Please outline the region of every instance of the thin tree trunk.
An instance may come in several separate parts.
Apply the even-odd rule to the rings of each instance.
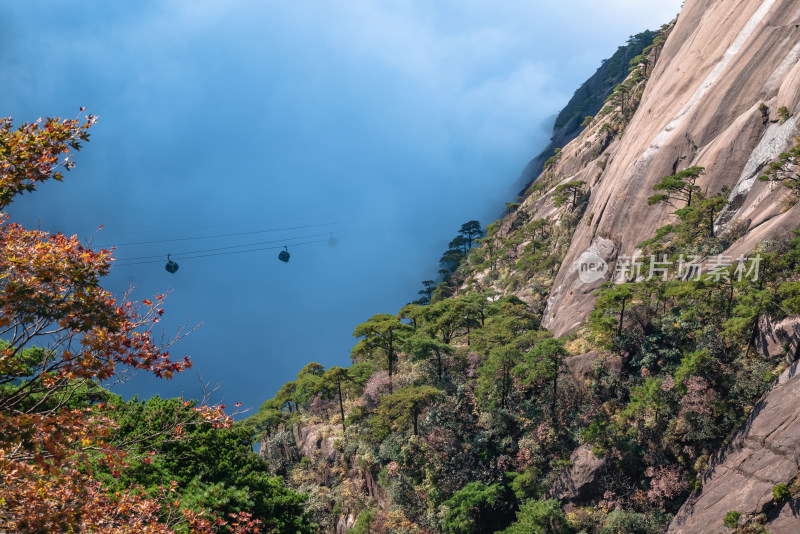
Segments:
[[[731,318],[732,310],[732,306],[734,295],[734,285],[732,279],[730,282],[730,290],[728,302],[728,311],[727,316]]]
[[[343,401],[341,389],[341,381],[338,379],[337,384],[338,392],[340,408],[341,417],[342,421],[343,432],[346,436],[345,415],[343,407]]]
[[[388,361],[389,385],[390,390],[390,394],[393,393],[393,343],[392,335],[390,334],[389,340]]]
[[[557,390],[558,368],[558,362],[556,359],[555,365],[556,367],[553,380],[552,390],[551,413],[552,426],[555,430],[557,428],[556,417]]]
[[[746,351],[745,358],[746,359],[748,358],[758,332],[758,323],[760,318],[760,314],[756,316],[756,317]]]
[[[501,404],[501,408],[506,408],[506,399],[508,391],[508,366],[504,364],[503,371],[503,384]]]

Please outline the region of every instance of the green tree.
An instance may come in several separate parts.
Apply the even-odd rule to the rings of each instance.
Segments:
[[[531,349],[540,324],[540,318],[528,309],[528,305],[515,296],[510,296],[499,299],[491,304],[487,309],[487,317],[484,327],[477,331],[472,346],[478,352],[488,356],[489,352],[496,347],[513,344],[524,352]]]
[[[681,218],[682,224],[680,226],[679,232],[684,241],[688,244],[694,243],[701,239],[711,237],[715,237],[714,226],[717,217],[727,203],[727,199],[722,196],[717,196],[709,198],[705,198],[702,192],[697,192],[695,196],[695,205],[691,207],[687,206],[674,212]]]
[[[500,484],[487,485],[481,482],[469,482],[444,503],[447,510],[442,526],[445,533],[450,534],[487,534],[495,531],[497,526],[502,525],[507,511],[504,502],[504,491]]]
[[[449,345],[438,341],[424,334],[418,334],[411,337],[407,340],[406,351],[415,359],[427,360],[435,357],[438,382],[441,383],[443,376],[443,365],[442,356],[450,354],[455,350]]]
[[[469,249],[469,240],[462,235],[458,235],[448,244],[449,250],[455,250],[459,251],[462,255],[466,255]]]
[[[428,309],[423,303],[410,303],[401,308],[397,316],[401,320],[405,320],[409,321],[412,328],[415,332]]]
[[[741,512],[733,510],[735,511],[729,511],[725,516],[723,520],[723,525],[731,529],[736,529],[738,526],[739,520],[742,515]]]
[[[773,499],[778,503],[782,503],[788,501],[792,496],[790,491],[785,483],[779,483],[773,487],[772,491]]]
[[[777,181],[782,182],[784,186],[796,193],[800,193],[800,137],[797,137],[795,146],[787,152],[781,153],[776,161],[770,163],[766,174],[759,178],[763,181]]]
[[[276,407],[278,407],[282,412],[286,407],[291,415],[297,408],[296,404],[294,402],[294,397],[297,385],[297,381],[291,381],[284,384],[280,389],[274,398]]]
[[[360,513],[354,526],[348,530],[346,534],[372,534],[371,526],[375,521],[377,514],[377,510],[373,509],[367,509]]]
[[[549,158],[545,162],[543,168],[547,169],[555,165],[559,158],[562,149],[558,147],[554,149],[554,155]]]
[[[478,392],[480,396],[489,400],[491,404],[495,403],[495,399],[499,394],[499,408],[507,408],[507,401],[512,389],[513,383],[511,371],[522,361],[522,351],[512,345],[501,345],[491,350],[488,357],[479,370]]]
[[[531,500],[523,504],[517,513],[517,521],[500,534],[572,534],[576,531],[569,521],[566,515],[561,509],[559,501],[552,499],[547,500]]]
[[[654,522],[648,522],[645,517],[641,514],[627,510],[619,509],[611,512],[606,519],[602,528],[597,534],[655,534],[663,532],[666,525],[659,525]]]
[[[391,389],[394,363],[396,359],[396,350],[410,333],[411,327],[403,322],[398,318],[389,314],[376,314],[366,322],[357,326],[353,332],[353,336],[360,339],[351,354],[354,361],[364,357],[372,356],[375,350],[382,351],[386,357]]]
[[[653,205],[659,203],[667,203],[676,208],[679,208],[673,203],[677,201],[685,201],[687,206],[691,206],[693,195],[701,189],[696,184],[697,179],[703,174],[705,169],[702,167],[694,166],[683,170],[674,175],[664,177],[660,182],[652,188],[657,191],[664,191],[664,193],[659,193],[648,198],[648,205]]]
[[[590,316],[590,327],[596,335],[600,335],[607,344],[611,341],[606,337],[614,331],[617,337],[622,336],[626,306],[630,303],[635,293],[635,287],[631,284],[612,284],[608,283],[599,294],[594,310]]]
[[[575,209],[577,206],[578,200],[583,191],[583,187],[586,183],[582,181],[572,181],[556,186],[554,201],[556,206],[560,206],[569,200],[571,203],[571,209]]]
[[[442,256],[439,261],[439,264],[441,268],[440,273],[445,279],[451,275],[458,267],[465,256],[465,254],[460,245],[455,248],[449,248]],[[453,245],[452,241],[449,245]]]
[[[247,419],[247,424],[254,429],[254,435],[259,436],[266,435],[267,438],[271,437],[273,431],[279,428],[285,422],[286,417],[283,411],[281,410],[277,400],[275,398],[266,400],[261,406],[258,411]]]
[[[478,220],[472,220],[462,224],[458,234],[467,241],[467,250],[472,248],[474,240],[478,239],[484,236],[485,233]]]
[[[487,311],[491,302],[490,299],[496,297],[497,293],[493,290],[487,290],[483,292],[479,292],[469,293],[463,297],[467,313],[479,320],[479,326],[484,328]]]
[[[156,396],[146,401],[112,401],[117,427],[109,439],[127,452],[128,468],[117,473],[107,473],[102,482],[114,491],[127,491],[134,485],[142,486],[149,494],[157,494],[159,486],[174,480],[181,508],[202,512],[213,512],[226,515],[246,511],[265,523],[262,531],[276,534],[286,532],[310,533],[317,531],[302,511],[305,497],[285,487],[281,478],[270,475],[267,463],[251,450],[251,437],[255,429],[246,424],[238,424],[230,428],[217,428],[203,421],[199,414],[193,410],[194,404],[178,399],[162,399]]]
[[[410,424],[414,435],[418,435],[418,418],[423,409],[442,396],[443,392],[430,386],[417,386],[404,388],[381,398],[373,423],[373,433],[380,442],[392,431]]]
[[[440,273],[443,277],[443,281],[439,283],[433,295],[432,302],[435,303],[452,297],[454,293],[454,288],[450,284],[452,272],[442,270]]]
[[[463,323],[466,312],[466,307],[464,301],[460,299],[449,298],[436,302],[427,309],[425,315],[425,330],[433,337],[438,336],[442,343],[448,344],[454,337]]]
[[[437,283],[432,280],[426,280],[422,282],[423,287],[424,288],[417,293],[422,296],[427,302],[431,301],[433,294],[436,288]]]
[[[543,382],[550,384],[550,411],[553,428],[558,428],[557,421],[558,379],[563,363],[563,359],[570,355],[561,340],[553,338],[548,338],[538,342],[534,348],[525,355],[524,363],[515,369],[515,374],[520,375],[523,383],[532,384]]]
[[[324,368],[322,365],[315,362],[309,362],[298,374],[295,383],[294,391],[291,397],[297,407],[306,405],[318,394],[324,392],[326,385],[323,380]]]
[[[340,413],[342,422],[343,432],[346,436],[345,415],[343,404],[343,398],[342,385],[352,380],[350,377],[347,369],[340,367],[331,367],[323,376],[324,383],[331,389],[336,392],[340,409]]]
[[[641,66],[645,77],[647,76],[647,69],[651,62],[648,56],[644,54],[641,54],[631,59],[630,64],[632,70],[634,70]]]

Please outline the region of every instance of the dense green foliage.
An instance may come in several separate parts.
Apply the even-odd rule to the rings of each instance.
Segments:
[[[478,534],[484,532],[492,532],[503,523],[508,511],[503,487],[498,484],[487,485],[479,482],[471,482],[465,486],[444,503],[447,510],[443,525],[443,531],[449,534]]]
[[[108,474],[102,479],[112,490],[123,491],[132,487],[141,487],[149,494],[158,494],[159,488],[170,487],[181,506],[198,512],[213,511],[225,516],[244,510],[262,521],[264,532],[315,532],[315,527],[303,516],[304,497],[285,487],[281,478],[269,474],[269,464],[251,449],[253,429],[240,425],[229,428],[216,428],[203,420],[194,409],[194,404],[180,399],[163,399],[155,397],[145,401],[132,400],[127,402],[115,397],[110,399],[117,427],[111,437],[113,443],[127,452],[128,469]]]
[[[560,504],[557,500],[551,499],[549,500],[531,500],[522,505],[517,514],[517,520],[513,525],[504,530],[502,534],[572,534],[576,531],[570,523],[565,513],[561,510]]]

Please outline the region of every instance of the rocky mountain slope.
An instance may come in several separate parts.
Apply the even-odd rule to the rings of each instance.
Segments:
[[[758,179],[770,162],[790,147],[798,133],[796,114],[800,106],[800,4],[777,0],[732,1],[688,0],[653,70],[638,109],[619,137],[605,150],[602,172],[588,162],[602,122],[598,121],[562,151],[559,161],[552,170],[552,183],[582,180],[591,185],[588,206],[572,238],[547,303],[543,323],[558,336],[576,330],[594,307],[594,290],[614,275],[618,259],[636,254],[639,244],[675,218],[668,206],[649,206],[647,200],[660,179],[686,167],[703,166],[706,173],[697,184],[707,192],[727,191],[729,202],[714,224],[720,233],[743,224],[747,229],[720,254],[735,258],[753,251],[757,244],[792,231],[800,224],[800,206],[792,205],[785,188]],[[795,365],[781,376],[777,386],[758,404],[744,429],[714,460],[703,480],[703,488],[683,507],[668,531],[679,533],[731,532],[722,522],[727,512],[736,511],[751,519],[760,517],[772,534],[800,531],[799,501],[795,498],[777,504],[771,491],[776,484],[789,484],[797,477],[800,454],[796,404],[800,382]],[[609,264],[607,276],[589,284],[580,281],[578,259],[587,251],[597,254]],[[546,217],[552,208],[529,196],[521,209],[530,209],[530,218]],[[778,114],[783,107],[789,116]],[[793,329],[790,339],[799,337]]]
[[[310,363],[249,421],[263,432],[262,451],[276,473],[310,497],[306,508],[326,532],[463,533],[495,532],[624,533],[800,532],[800,452],[795,404],[800,385],[796,372],[800,329],[800,187],[797,112],[800,108],[800,5],[790,0],[687,0],[679,18],[666,26],[580,134],[546,162],[540,176],[480,240],[455,239],[443,259],[445,278],[436,288],[429,283],[426,303],[406,305],[397,315],[379,314],[356,328],[352,367],[328,369]],[[685,268],[684,260],[706,269],[704,278]],[[717,261],[716,277],[707,265]]]

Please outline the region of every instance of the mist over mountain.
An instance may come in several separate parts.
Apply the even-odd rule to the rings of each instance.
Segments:
[[[494,8],[472,3],[321,6],[202,2],[149,2],[144,10],[108,4],[84,18],[63,7],[36,14],[29,6],[8,8],[13,44],[2,55],[14,114],[61,108],[65,98],[87,97],[102,117],[81,109],[76,118],[5,119],[0,130],[0,236],[0,530],[12,532],[446,534],[698,534],[787,534],[800,531],[800,429],[796,409],[800,337],[800,11],[792,0],[686,0],[676,19],[670,12],[644,33],[618,32],[624,18],[670,10],[637,1]],[[523,169],[518,196],[506,193],[524,162],[548,142],[541,125],[563,104],[546,149]],[[80,30],[77,35],[42,32],[40,40],[22,40],[40,28]],[[614,34],[605,54],[589,57]],[[195,317],[208,325],[190,333]]]

